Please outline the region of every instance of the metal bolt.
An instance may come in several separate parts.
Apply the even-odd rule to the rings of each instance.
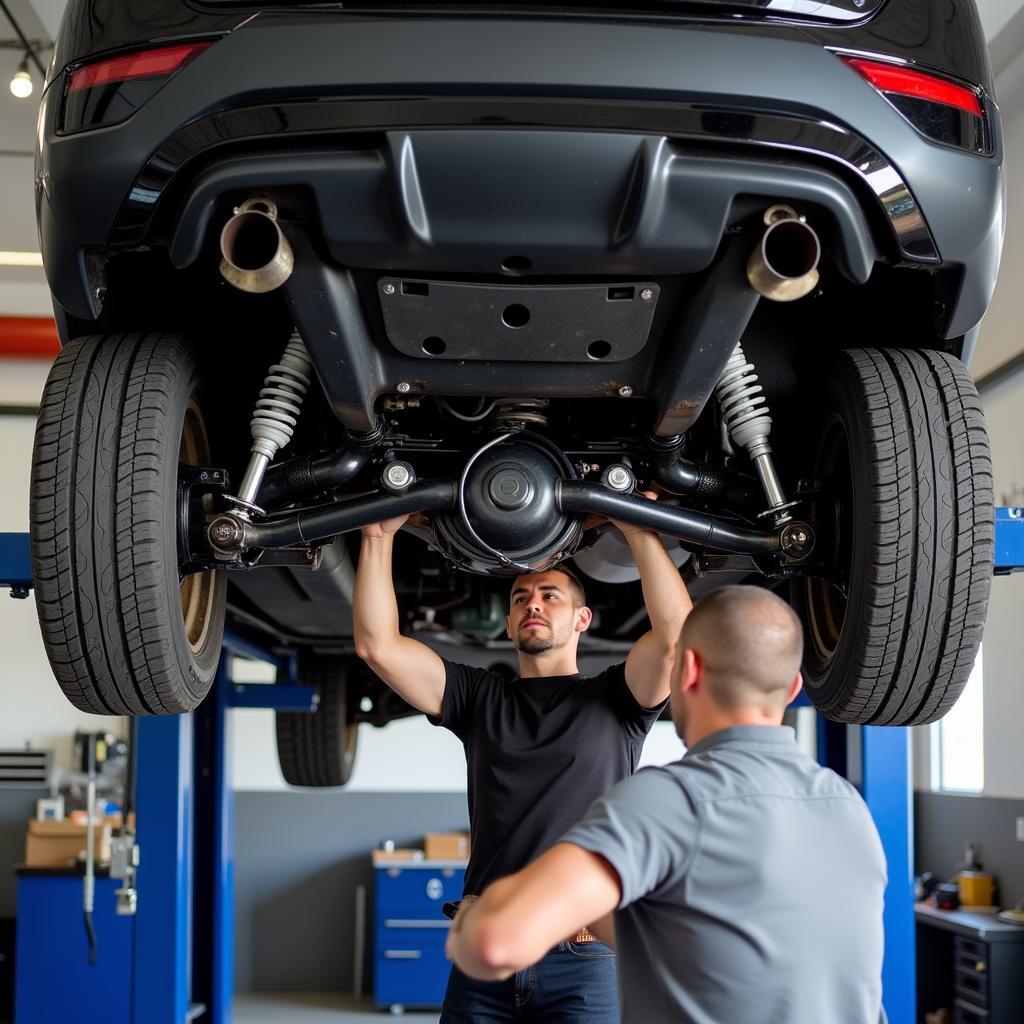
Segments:
[[[409,382],[402,381],[397,384],[396,389],[397,393],[406,394],[411,390],[411,386]]]
[[[210,536],[214,544],[225,546],[235,544],[241,540],[242,532],[238,523],[228,517],[222,517],[214,521],[210,528]]]
[[[633,393],[633,388],[628,385],[624,385],[619,388],[617,393],[619,397],[626,398],[631,397]]]
[[[408,465],[402,462],[396,462],[389,465],[385,471],[385,477],[387,484],[395,488],[405,488],[411,483],[412,477],[412,473]]]
[[[786,527],[781,534],[781,544],[783,551],[795,558],[802,558],[808,556],[813,549],[813,535],[805,524],[795,523]]]
[[[653,299],[654,293],[651,288],[643,288],[640,293],[640,298],[644,301],[649,301]]]
[[[615,490],[624,490],[629,487],[632,481],[631,475],[625,467],[621,466],[612,466],[607,473],[607,484]]]
[[[214,535],[217,540],[224,542],[230,540],[233,532],[229,525],[226,523],[218,523],[214,528]]]
[[[396,291],[396,286],[392,283],[389,282],[384,284],[382,289],[384,294],[389,296],[394,295]]]

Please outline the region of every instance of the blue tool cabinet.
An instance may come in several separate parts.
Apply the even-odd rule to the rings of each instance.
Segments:
[[[132,946],[134,918],[115,915],[115,891],[123,883],[108,877],[96,877],[94,923],[97,939],[96,965],[88,964],[88,947],[82,909],[82,872],[70,869],[20,868],[17,874],[17,929],[15,965],[15,1024],[119,1024],[130,1021],[133,966]]]
[[[444,947],[451,921],[442,914],[442,903],[461,899],[466,861],[381,858],[375,855],[375,957],[374,992],[376,1005],[398,1012],[407,1007],[438,1007],[442,1004],[450,966],[444,955]]]

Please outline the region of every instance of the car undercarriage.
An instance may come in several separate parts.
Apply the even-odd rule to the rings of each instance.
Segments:
[[[58,680],[78,707],[118,713],[167,713],[194,707],[211,683],[223,625],[302,656],[325,688],[336,676],[345,721],[383,722],[408,712],[353,660],[351,598],[360,526],[412,513],[396,549],[396,587],[404,625],[423,640],[508,653],[504,622],[508,577],[566,562],[582,575],[596,616],[581,651],[621,652],[646,629],[637,573],[612,519],[658,531],[694,595],[740,579],[773,588],[791,600],[806,629],[805,683],[819,710],[841,721],[912,725],[942,716],[962,689],[981,635],[992,563],[992,479],[980,405],[964,365],[993,287],[1003,228],[1000,127],[973,4],[953,3],[952,26],[915,34],[914,14],[893,5],[687,4],[639,10],[518,8],[505,11],[327,10],[181,4],[184,31],[154,44],[139,21],[78,24],[86,2],[72,4],[43,106],[37,196],[44,257],[65,346],[45,395],[34,466],[33,535],[45,637]],[[56,581],[73,566],[80,582]]]

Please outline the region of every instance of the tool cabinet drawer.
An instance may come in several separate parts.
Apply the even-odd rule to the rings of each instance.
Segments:
[[[447,927],[434,929],[379,927],[377,931],[374,989],[375,1002],[378,1006],[403,1007],[409,1006],[426,1007],[438,1006],[442,1004],[450,967],[444,953],[444,946],[448,931]]]
[[[954,993],[957,998],[961,998],[981,1009],[987,1009],[989,1001],[988,996],[988,978],[986,974],[958,966],[954,973]]]
[[[957,966],[964,966],[983,973],[986,969],[989,951],[988,943],[981,941],[961,936],[957,936],[955,940],[955,958]],[[976,966],[980,963],[986,966]]]
[[[989,1013],[985,1010],[959,999],[955,1002],[954,1009],[954,1013],[953,1024],[989,1024]]]
[[[440,918],[442,903],[461,899],[465,873],[464,868],[447,865],[376,868],[376,916],[379,922],[385,916]]]

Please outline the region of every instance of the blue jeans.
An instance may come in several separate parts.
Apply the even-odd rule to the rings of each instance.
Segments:
[[[502,1024],[506,1022],[532,1022],[553,1024],[619,1024],[619,1009],[614,952],[607,946],[597,941],[586,943],[563,943],[553,949],[535,965],[501,982],[482,982],[470,978],[452,966],[439,1024]]]

